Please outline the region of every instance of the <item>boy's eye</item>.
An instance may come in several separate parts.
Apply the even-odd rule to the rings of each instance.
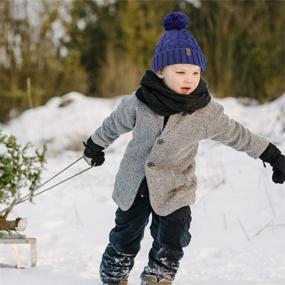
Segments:
[[[175,72],[178,74],[184,74],[184,72]]]

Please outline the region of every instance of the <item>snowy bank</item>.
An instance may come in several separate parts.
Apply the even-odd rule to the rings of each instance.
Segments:
[[[192,207],[191,243],[185,252],[175,285],[278,285],[285,284],[285,186],[272,184],[270,167],[264,168],[260,160],[254,160],[244,154],[211,141],[206,141],[201,143],[197,159],[198,191],[197,203]],[[113,225],[114,213],[116,206],[111,198],[115,175],[127,143],[132,135],[127,133],[106,150],[106,162],[100,167],[94,169],[35,199],[35,205],[24,203],[15,208],[13,215],[27,217],[28,221],[26,235],[38,238],[38,267],[24,270],[16,270],[8,265],[15,263],[9,247],[0,246],[0,284],[19,285],[51,284],[62,285],[100,285],[98,270],[102,253],[108,240],[108,234]],[[43,180],[47,179],[76,159],[81,156],[81,141],[87,138],[101,123],[104,118],[117,106],[122,98],[110,99],[89,98],[74,92],[59,98],[53,98],[44,106],[28,110],[4,127],[4,133],[13,133],[23,142],[30,141],[39,146],[44,142],[48,143],[50,151],[47,168],[44,174]],[[225,108],[225,113],[244,124],[254,132],[264,136],[276,143],[285,153],[285,94],[274,102],[259,106],[244,106],[232,98],[218,100]],[[135,266],[130,276],[130,285],[138,285],[140,273],[147,260],[147,254],[152,242],[147,228],[141,251],[137,257]],[[87,163],[80,161],[66,175],[70,175],[85,168]],[[28,249],[21,246],[23,262],[28,262]]]

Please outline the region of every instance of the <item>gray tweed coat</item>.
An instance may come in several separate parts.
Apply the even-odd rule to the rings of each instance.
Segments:
[[[222,106],[213,100],[205,107],[196,111],[192,114],[179,113],[171,116],[163,130],[164,117],[156,114],[144,104],[137,99],[134,92],[132,95],[124,97],[116,110],[110,114],[92,136],[93,142],[105,148],[122,134],[132,130],[133,136],[127,147],[119,168],[116,178],[113,195],[113,199],[122,210],[128,210],[134,201],[142,179],[146,176],[148,185],[151,205],[153,209],[158,215],[165,216],[180,208],[194,203],[197,184],[197,178],[195,174],[195,158],[200,140],[211,139],[227,145],[239,151],[245,152],[255,159],[259,157],[269,144],[267,140],[254,134],[237,122],[231,119],[225,114]]]

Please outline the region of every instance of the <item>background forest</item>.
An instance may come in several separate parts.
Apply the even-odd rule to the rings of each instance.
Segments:
[[[23,110],[45,103],[50,97],[63,95],[71,91],[78,91],[90,96],[109,97],[130,93],[137,87],[144,70],[151,68],[151,59],[156,43],[163,32],[162,21],[164,15],[170,11],[181,10],[190,16],[190,29],[202,47],[207,59],[207,68],[204,76],[208,82],[211,90],[217,97],[247,97],[262,102],[273,100],[282,94],[285,90],[285,1],[261,0],[243,0],[207,1],[191,0],[67,0],[0,0],[0,122],[4,122],[13,117]]]

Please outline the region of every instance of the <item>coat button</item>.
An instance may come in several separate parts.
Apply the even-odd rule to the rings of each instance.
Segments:
[[[158,139],[157,142],[157,144],[162,145],[164,142],[164,140],[162,139]]]
[[[152,162],[148,162],[147,165],[149,167],[154,167],[156,165]]]

